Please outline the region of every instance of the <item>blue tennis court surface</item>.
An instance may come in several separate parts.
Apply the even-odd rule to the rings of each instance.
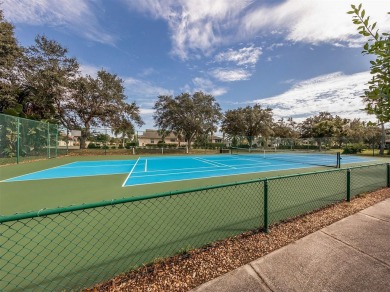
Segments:
[[[105,175],[124,174],[128,174],[122,186],[129,186],[186,180],[235,175],[264,172],[312,167],[316,164],[323,164],[336,165],[336,155],[312,154],[307,154],[293,155],[289,154],[269,155],[225,155],[189,156],[140,157],[136,160],[122,160],[88,161],[76,162],[4,180],[3,182],[11,182],[33,180],[54,179]],[[365,157],[343,156],[342,164],[368,162],[373,160]]]

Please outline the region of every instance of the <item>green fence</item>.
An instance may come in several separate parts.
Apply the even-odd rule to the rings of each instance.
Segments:
[[[0,291],[45,291],[53,290],[60,291],[92,286],[96,283],[107,280],[114,276],[159,258],[171,256],[181,251],[197,247],[251,230],[261,228],[267,231],[269,225],[325,206],[362,192],[371,191],[390,185],[390,164],[379,164],[348,169],[337,169],[311,173],[254,180],[182,191],[82,205],[0,217]]]
[[[0,114],[0,164],[17,163],[23,161],[44,158],[50,158],[57,157],[58,153],[58,125],[41,122],[2,114]]]

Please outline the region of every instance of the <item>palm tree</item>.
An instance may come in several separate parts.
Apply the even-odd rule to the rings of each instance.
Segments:
[[[113,132],[116,137],[119,135],[121,135],[122,145],[124,149],[125,145],[125,141],[126,137],[130,139],[131,139],[132,135],[134,135],[134,127],[131,122],[127,121],[128,120],[122,119],[120,123],[113,128]]]

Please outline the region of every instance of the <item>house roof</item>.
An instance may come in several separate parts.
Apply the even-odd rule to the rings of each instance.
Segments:
[[[162,137],[163,136],[159,134],[157,130],[150,129],[146,129],[143,133],[143,134],[139,136],[139,138],[148,139],[161,139]],[[170,135],[165,136],[165,138],[178,138],[172,133],[168,134]]]

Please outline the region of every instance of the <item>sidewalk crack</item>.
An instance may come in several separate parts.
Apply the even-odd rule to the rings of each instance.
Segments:
[[[390,265],[385,262],[384,261],[373,256],[369,254],[368,254],[362,250],[361,250],[354,246],[350,244],[339,239],[331,234],[328,233],[322,230],[319,231],[329,236],[339,242],[353,249],[354,250],[359,252],[369,257],[378,262],[379,262],[389,268],[390,268]]]
[[[372,218],[379,220],[383,222],[390,223],[390,220],[385,219],[376,217],[372,215],[364,213],[364,210],[360,212],[362,215]]]
[[[261,275],[252,265],[252,263],[249,263],[249,265],[256,274],[260,279],[266,287],[267,289],[268,287],[269,291],[276,292],[273,289],[272,290],[269,284]]]

